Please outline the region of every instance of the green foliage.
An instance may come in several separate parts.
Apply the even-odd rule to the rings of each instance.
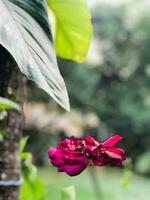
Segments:
[[[136,165],[136,171],[141,174],[143,174],[149,176],[150,176],[150,152],[146,152],[142,154],[138,159]]]
[[[21,0],[9,0],[7,1],[0,1],[0,19],[1,17],[0,26],[0,44],[8,50],[13,57],[17,63],[22,73],[23,73],[30,79],[36,82],[39,87],[45,91],[59,103],[63,107],[68,110],[70,109],[69,101],[67,91],[62,77],[59,71],[56,59],[56,56],[53,47],[50,27],[49,26],[48,15],[46,5],[44,0],[39,1]]]
[[[122,188],[125,189],[129,188],[131,179],[132,179],[132,173],[131,169],[132,171],[131,159],[127,159],[123,164],[124,168],[123,169],[123,175],[120,182]]]
[[[64,188],[62,189],[61,194],[62,198],[60,199],[65,200],[75,200],[76,199],[75,194],[75,190],[74,186],[70,186],[66,188]]]
[[[20,153],[22,154],[23,157],[24,153],[23,152],[26,146],[28,140],[28,136],[25,137],[24,136],[21,140],[20,147],[19,151],[20,149]]]
[[[112,10],[105,8],[100,14],[100,10],[95,11],[96,15],[99,20],[95,27],[95,36],[98,41],[104,41],[99,44],[103,46],[102,56],[103,58],[103,62],[99,67],[99,72],[101,75],[101,79],[99,84],[98,93],[95,97],[95,102],[93,102],[93,107],[101,119],[113,132],[122,134],[124,138],[123,142],[128,153],[132,158],[134,163],[139,155],[143,152],[148,150],[150,145],[149,135],[150,129],[150,114],[149,91],[149,68],[150,58],[149,56],[150,40],[149,36],[150,32],[149,24],[150,16],[140,16],[140,20],[135,23],[132,27],[128,27],[127,24],[126,14],[130,8],[130,3],[129,6],[122,8]]]
[[[16,103],[12,101],[2,97],[0,97],[0,121],[3,121],[7,115],[7,113],[5,113],[5,110],[16,110],[20,112],[21,111],[21,107]],[[7,131],[4,129],[0,128],[0,142],[3,142],[4,137],[7,135]],[[2,122],[5,123],[7,122]]]
[[[48,164],[48,160],[47,153],[48,149],[52,146],[56,146],[57,141],[60,140],[59,135],[52,134],[52,133],[37,131],[32,131],[26,130],[25,132],[24,130],[24,135],[27,136],[29,135],[30,136],[28,140],[27,147],[26,145],[26,150],[30,152],[34,155],[34,163],[39,166],[43,165],[47,165]]]
[[[5,130],[0,130],[0,142],[3,142],[4,137],[7,135],[7,131]]]
[[[26,180],[24,180],[24,182],[21,187],[21,191],[20,200],[38,200],[42,199],[43,200],[47,200],[45,193],[45,188],[44,190],[43,182],[37,177],[35,177],[32,183],[33,184],[28,184],[30,183]]]
[[[74,64],[76,63],[69,62],[67,63],[63,60],[59,60],[60,64],[61,65],[66,67],[64,68],[63,69],[62,74],[66,81],[66,83],[69,93],[71,100],[72,106],[78,108],[79,108],[82,110],[90,110],[93,100],[94,100],[93,97],[98,88],[98,85],[101,78],[101,76],[95,68],[92,69],[89,65],[87,66],[84,65],[86,64],[78,65]]]
[[[77,1],[71,0],[59,0],[47,0],[48,4],[54,15],[55,19],[53,24],[54,30],[54,40],[55,48],[57,53],[60,57],[80,62],[84,61],[89,47],[91,38],[92,32],[91,18],[89,10],[87,6],[86,0],[75,0]]]
[[[47,200],[46,195],[45,187],[43,182],[37,175],[37,169],[32,163],[32,154],[27,152],[23,152],[27,142],[28,138],[27,137],[22,139],[20,147],[20,151],[22,160],[22,175],[24,180],[22,185],[21,186],[20,200],[38,200],[42,199],[43,200]]]
[[[14,103],[14,102],[9,100],[5,98],[0,97],[0,110],[9,110],[14,109],[20,111],[21,110],[20,106],[16,103]]]

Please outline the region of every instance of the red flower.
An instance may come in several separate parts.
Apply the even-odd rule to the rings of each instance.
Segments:
[[[85,139],[85,148],[89,155],[89,159],[91,159],[93,164],[93,165],[100,166],[109,165],[116,166],[121,165],[124,160],[126,160],[125,153],[123,149],[114,147],[122,138],[121,136],[117,135],[116,135],[112,137],[103,142],[98,142],[91,137],[90,136],[86,136]]]
[[[66,172],[68,175],[73,176],[80,174],[87,166],[88,164],[88,160],[83,150],[83,145],[82,141],[74,137],[69,138],[71,139],[66,139],[60,142],[57,146],[57,148],[50,148],[48,152],[49,158],[52,164],[57,167],[59,172]]]
[[[68,175],[73,176],[80,174],[87,166],[89,163],[93,165],[100,166],[109,165],[116,166],[121,165],[124,160],[126,160],[125,154],[124,150],[120,148],[116,148],[115,146],[122,138],[121,136],[117,135],[116,135],[112,137],[103,142],[99,142],[94,139],[94,138],[90,136],[86,136],[84,140],[78,140],[77,138],[73,137],[64,140],[59,143],[56,148],[50,148],[48,152],[49,157],[50,161],[54,166],[58,167],[58,171],[61,172],[66,172]]]

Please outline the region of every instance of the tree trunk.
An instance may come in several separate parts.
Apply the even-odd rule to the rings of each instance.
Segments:
[[[20,179],[21,165],[19,150],[20,140],[22,135],[23,123],[23,114],[16,111],[9,111],[4,113],[1,110],[0,115],[0,131],[6,131],[3,141],[0,141],[0,181],[15,181]],[[14,60],[8,52],[0,45],[0,96],[10,99],[15,101],[22,106],[24,98],[25,79],[19,70]],[[0,200],[19,200],[19,186],[0,186]]]

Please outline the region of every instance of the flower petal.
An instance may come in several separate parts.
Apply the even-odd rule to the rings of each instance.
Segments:
[[[94,139],[94,138],[90,136],[86,136],[85,139],[86,144],[91,145],[95,146],[93,147],[99,146],[99,142]]]
[[[63,156],[60,150],[55,148],[50,148],[48,152],[49,158],[51,162],[53,165],[58,167],[63,165],[64,163],[63,158],[62,160]]]
[[[86,164],[84,165],[88,164],[88,160],[87,159],[84,155],[76,157],[67,155],[64,155],[63,160],[66,162],[70,163],[74,163],[77,164],[75,163],[82,164]]]
[[[65,165],[63,166],[58,168],[58,171],[61,172],[65,172],[69,175],[71,176],[75,176],[81,173],[87,166],[87,165],[78,164],[76,165],[71,165],[67,164],[69,165]]]
[[[117,159],[121,159],[121,156],[113,152],[107,151],[105,151],[105,152],[109,157]]]
[[[57,150],[56,148],[50,148],[48,151],[48,156],[52,158],[56,157],[55,156],[55,152],[56,154]]]
[[[100,143],[104,146],[102,147],[112,147],[116,145],[122,138],[120,135],[116,135],[112,137],[111,137],[102,143]]]
[[[124,153],[125,153],[123,149],[119,148],[110,148],[105,151],[105,152],[108,156],[112,158],[119,159],[123,160]]]

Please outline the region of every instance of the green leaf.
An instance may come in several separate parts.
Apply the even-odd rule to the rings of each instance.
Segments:
[[[54,34],[54,38],[55,48],[58,55],[59,56],[63,58],[70,59],[75,61],[80,62],[84,61],[88,51],[90,43],[92,33],[91,16],[89,10],[87,6],[86,0],[47,0],[50,9],[53,13],[55,18],[55,20],[53,24]]]
[[[75,190],[74,186],[69,186],[69,187],[62,189],[61,195],[62,193],[61,197],[62,195],[62,200],[75,200],[76,199],[75,194]]]
[[[69,101],[67,91],[62,77],[59,71],[56,59],[56,56],[53,47],[51,37],[51,32],[49,26],[47,11],[47,6],[44,0],[37,1],[25,0],[0,0],[0,44],[4,47],[9,51],[16,61],[22,73],[23,73],[30,79],[35,81],[39,87],[46,91],[50,95],[63,107],[68,110],[70,109]]]
[[[21,156],[22,160],[24,160],[28,163],[30,163],[32,158],[32,154],[29,152],[22,152]]]
[[[0,130],[0,142],[3,142],[4,137],[7,135],[7,131],[5,130]]]
[[[20,106],[16,103],[15,103],[12,101],[5,98],[0,97],[0,110],[7,110],[14,109],[20,111],[21,110]]]
[[[20,147],[20,149],[19,149],[21,153],[24,151],[26,145],[28,140],[28,135],[27,137],[23,137],[21,140]]]
[[[34,183],[33,181],[31,185],[28,181],[29,180],[24,179],[24,181],[22,185],[21,186],[20,198],[18,199],[23,200],[47,200],[46,196],[46,192],[45,187],[42,180],[38,177],[36,176],[34,180]]]

